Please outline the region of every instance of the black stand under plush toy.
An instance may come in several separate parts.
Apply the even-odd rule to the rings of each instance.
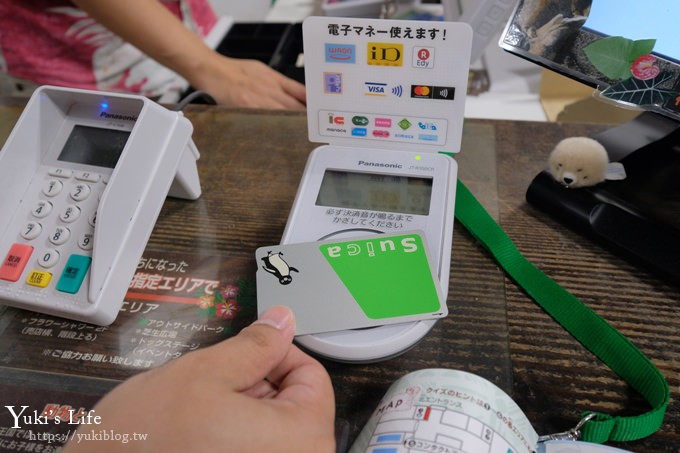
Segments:
[[[679,285],[680,283],[680,123],[652,113],[644,113],[632,121],[591,138],[574,137],[561,141],[549,155],[549,169],[538,174],[529,186],[526,195],[527,201],[573,229],[594,239],[603,245]],[[621,168],[616,168],[618,162],[626,172],[621,174]]]

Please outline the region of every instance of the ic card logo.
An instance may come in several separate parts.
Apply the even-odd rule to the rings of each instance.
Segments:
[[[367,45],[367,65],[388,66],[403,66],[403,44],[393,43],[385,43],[369,42]]]
[[[363,116],[356,116],[352,117],[352,122],[354,125],[361,126],[366,126],[369,124],[369,120],[367,117]]]
[[[329,124],[342,125],[346,124],[345,123],[345,117],[343,116],[337,116],[329,112],[328,116]]]
[[[391,128],[392,126],[392,120],[389,118],[375,118],[375,126],[378,127],[387,128]]]
[[[347,63],[354,64],[356,59],[356,52],[355,45],[345,44],[335,44],[325,43],[325,61],[328,62],[343,63]]]
[[[405,118],[398,122],[399,127],[403,130],[405,131],[409,129],[412,125],[412,123],[407,119]]]
[[[437,128],[435,124],[430,122],[418,122],[418,125],[420,129],[425,130],[437,131]]]

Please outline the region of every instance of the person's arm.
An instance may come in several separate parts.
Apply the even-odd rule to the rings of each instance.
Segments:
[[[208,47],[202,40],[183,25],[181,21],[157,0],[74,0],[75,4],[108,29],[136,47],[150,57],[184,77],[194,88],[208,92],[220,103],[234,106],[272,108],[304,108],[305,90],[303,85],[282,75],[260,61],[235,59],[222,56]]]
[[[158,368],[135,376],[114,389],[95,406],[92,415],[101,422],[96,425],[81,425],[64,449],[65,453],[130,451],[283,452],[314,453],[335,452],[334,423],[335,410],[333,389],[329,376],[320,364],[291,344],[295,327],[292,312],[286,307],[274,307],[263,314],[260,319],[234,337],[218,344],[189,353]],[[92,431],[114,433],[120,438],[107,441],[86,436]],[[132,433],[146,435],[145,439],[132,440]],[[126,444],[119,440],[125,433],[130,436]]]

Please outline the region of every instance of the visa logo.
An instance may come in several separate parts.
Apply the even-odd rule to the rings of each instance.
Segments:
[[[373,96],[386,96],[386,89],[387,83],[365,82],[366,91],[364,95]]]
[[[346,63],[353,64],[355,63],[356,55],[355,45],[345,44],[335,44],[325,43],[325,62]]]

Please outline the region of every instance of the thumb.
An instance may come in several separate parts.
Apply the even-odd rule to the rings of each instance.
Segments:
[[[257,326],[269,326],[274,328],[279,331],[286,338],[286,342],[292,342],[295,332],[295,318],[291,309],[286,306],[280,305],[278,306],[273,306],[261,314],[256,321],[251,324],[250,328]],[[244,331],[248,331],[247,327]]]
[[[213,346],[216,350],[215,355],[222,358],[220,365],[227,378],[230,386],[236,391],[244,391],[261,381],[278,365],[284,360],[291,346],[295,331],[295,321],[293,313],[287,306],[276,306],[267,310],[252,324],[244,329],[235,337]]]

